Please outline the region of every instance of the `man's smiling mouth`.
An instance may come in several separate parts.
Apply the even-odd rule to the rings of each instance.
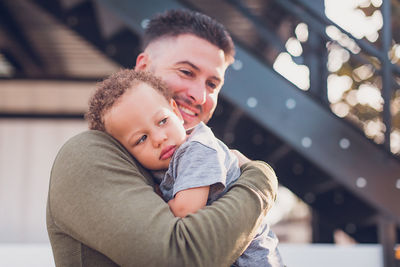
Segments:
[[[198,114],[189,109],[178,104],[178,108],[185,113],[191,116],[197,116]]]

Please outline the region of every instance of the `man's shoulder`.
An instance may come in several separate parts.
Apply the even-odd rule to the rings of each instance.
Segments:
[[[115,146],[121,148],[123,147],[118,142],[118,141],[108,134],[104,132],[95,130],[88,130],[71,137],[70,139],[66,141],[62,148],[63,149],[84,150],[89,148],[94,149],[100,149],[105,146]]]
[[[127,171],[129,172],[139,174],[140,173],[148,175],[147,173],[118,141],[108,134],[104,132],[92,130],[87,130],[89,131],[82,132],[70,138],[60,149],[53,163],[52,173],[56,174],[68,172],[71,173],[86,171],[93,172],[105,172],[111,170]]]
[[[104,132],[100,131],[92,130],[87,130],[76,135],[67,140],[64,144],[60,149],[57,156],[56,161],[62,159],[62,161],[67,161],[72,162],[76,161],[85,162],[89,162],[93,160],[105,160],[109,161],[113,158],[118,157],[122,157],[129,161],[133,160],[129,153],[126,150],[118,141],[108,134]]]
[[[113,139],[110,135],[104,132],[96,130],[86,130],[71,137],[66,143],[67,144],[71,143],[72,144],[76,143],[89,142],[96,140],[101,141],[108,142],[112,140],[110,139]]]

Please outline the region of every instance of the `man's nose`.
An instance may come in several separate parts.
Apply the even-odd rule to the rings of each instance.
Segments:
[[[193,84],[192,86],[188,87],[187,93],[189,98],[193,101],[193,104],[202,105],[206,102],[206,90],[207,90],[204,84],[199,84]]]

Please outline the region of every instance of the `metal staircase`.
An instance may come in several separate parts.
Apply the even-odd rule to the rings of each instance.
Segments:
[[[332,23],[324,16],[323,1],[283,0],[267,2],[278,6],[282,12],[296,21],[302,20],[310,25],[310,35],[305,54],[293,60],[306,63],[310,70],[310,89],[305,93],[272,69],[271,64],[260,53],[260,43],[267,43],[276,54],[285,50],[276,33],[239,0],[211,1],[215,5],[208,9],[202,7],[212,4],[202,1],[151,0],[146,1],[114,0],[61,0],[55,1],[31,0],[37,5],[78,33],[113,60],[125,67],[133,67],[140,48],[140,37],[147,19],[155,13],[168,9],[185,7],[194,8],[218,18],[218,5],[229,8],[251,22],[260,40],[253,47],[242,40],[237,41],[237,62],[228,70],[220,102],[213,118],[209,124],[217,135],[230,146],[237,148],[251,158],[267,161],[274,167],[282,184],[290,189],[313,208],[313,242],[333,242],[333,231],[340,228],[361,243],[383,243],[387,263],[392,261],[393,248],[399,237],[400,211],[400,160],[389,151],[388,135],[384,145],[378,145],[368,138],[350,122],[335,115],[327,106],[326,89],[327,70],[323,67],[327,57],[325,47],[326,41],[331,41],[325,32],[325,27]],[[381,59],[384,92],[386,103],[394,82],[388,72],[399,74],[399,67],[389,63],[379,50],[353,38],[362,49]],[[390,129],[390,121],[387,117],[389,105],[384,108],[386,126]],[[390,38],[390,28],[384,28],[384,39]],[[235,27],[222,19],[226,27]],[[383,1],[383,9],[387,8],[387,1]]]

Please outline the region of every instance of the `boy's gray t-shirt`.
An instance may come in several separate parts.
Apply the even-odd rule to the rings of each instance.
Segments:
[[[187,189],[204,186],[210,186],[209,194],[207,204],[210,204],[224,194],[233,182],[234,182],[240,177],[240,169],[237,158],[224,143],[217,139],[212,132],[204,123],[200,123],[193,131],[186,141],[175,152],[166,173],[158,172],[152,174],[162,179],[160,187],[164,200],[169,202],[179,191]],[[256,236],[249,246],[233,265],[240,267],[258,266],[269,267],[279,267],[283,266],[281,257],[277,248],[278,240],[265,221],[261,226]]]
[[[234,182],[240,177],[240,170],[237,158],[229,149],[226,145],[216,138],[210,129],[204,123],[200,123],[193,131],[185,142],[176,151],[170,163],[169,168],[164,177],[160,185],[160,189],[166,202],[174,197],[177,192],[187,189],[204,186],[210,186],[210,190],[207,204],[209,204],[221,196],[227,189]]]

